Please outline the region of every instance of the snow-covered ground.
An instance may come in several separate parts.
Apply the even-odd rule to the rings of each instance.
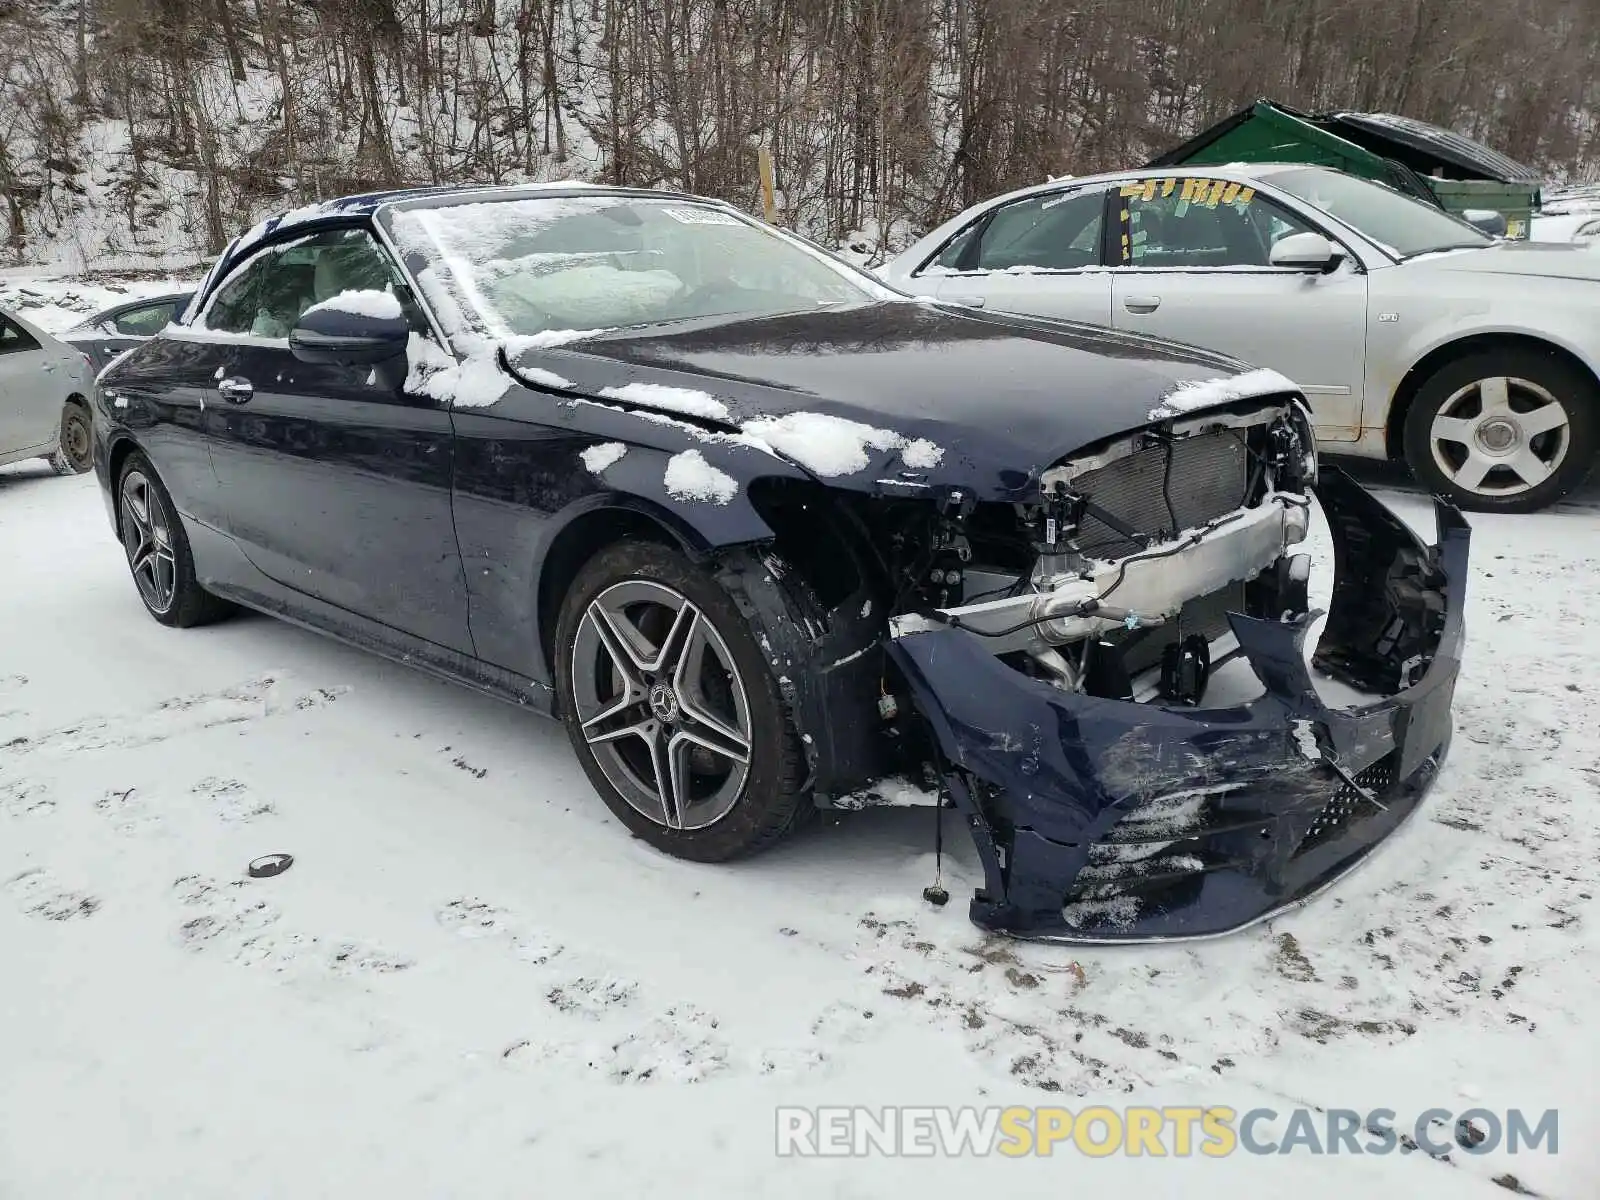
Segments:
[[[141,612],[93,483],[23,464],[0,478],[0,910],[0,1197],[310,1196],[383,1188],[398,1196],[523,1196],[531,1179],[565,1178],[589,1193],[876,1196],[901,1185],[962,1197],[996,1181],[1030,1195],[1102,1183],[1195,1195],[1292,1187],[1306,1196],[1500,1194],[1497,1176],[1553,1198],[1593,1196],[1600,1158],[1584,1135],[1597,1106],[1594,948],[1600,708],[1593,598],[1600,589],[1600,487],[1546,515],[1476,519],[1469,657],[1458,699],[1455,753],[1426,811],[1362,872],[1303,911],[1237,937],[1189,947],[1071,950],[1010,943],[980,934],[963,913],[980,873],[954,820],[947,824],[949,908],[926,907],[934,816],[924,809],[850,813],[753,862],[715,869],[669,860],[628,839],[592,794],[556,726],[259,616],[188,634],[161,629]],[[776,1160],[773,1106],[794,1105],[1056,1103],[1392,1107],[1404,1122],[1426,1108],[1561,1109],[1560,1155],[1190,1160]],[[0,302],[56,330],[124,297],[173,290],[183,279],[90,282],[0,273]],[[246,881],[245,863],[281,849],[297,861],[280,879]],[[1384,493],[1410,520],[1427,519],[1420,497]]]
[[[575,1195],[964,1196],[996,1185],[1039,1196],[1101,1184],[1165,1195],[1495,1196],[1506,1173],[1545,1197],[1593,1197],[1600,1156],[1588,1134],[1597,1105],[1596,804],[1600,797],[1600,648],[1592,613],[1600,582],[1600,495],[1530,518],[1478,518],[1467,662],[1453,758],[1426,809],[1363,870],[1303,910],[1238,936],[1187,946],[1073,950],[996,940],[968,924],[963,907],[980,874],[956,821],[946,824],[948,908],[927,907],[934,813],[920,808],[842,815],[753,861],[715,868],[671,860],[630,839],[593,795],[556,725],[261,616],[185,633],[146,618],[110,534],[96,481],[19,464],[0,480],[0,1087],[0,1196],[528,1196],[559,1180]],[[773,1106],[891,1103],[1392,1107],[1404,1122],[1425,1108],[1561,1109],[1559,1155],[1151,1158],[776,1160]],[[284,850],[295,865],[271,881],[244,878],[250,859]],[[1409,519],[1425,513],[1418,496],[1389,493]]]
[[[192,289],[199,283],[198,273],[192,276],[151,273],[145,277],[110,275],[100,277],[50,276],[18,269],[0,269],[0,308],[16,313],[49,332],[59,333],[76,325],[92,314],[128,301]]]

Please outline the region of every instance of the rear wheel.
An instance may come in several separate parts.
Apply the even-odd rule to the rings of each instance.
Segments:
[[[1407,461],[1421,482],[1464,508],[1484,511],[1527,512],[1545,507],[1578,486],[1588,474],[1596,452],[1600,402],[1594,382],[1559,359],[1527,349],[1480,353],[1446,365],[1422,386],[1407,416],[1404,441]]]
[[[71,400],[64,405],[57,449],[49,461],[59,475],[81,474],[90,470],[93,464],[92,455],[92,436],[89,412],[81,403]]]
[[[204,590],[196,579],[192,554],[185,530],[170,497],[147,458],[141,452],[133,452],[124,463],[117,489],[118,519],[121,538],[134,583],[148,612],[160,623],[175,627],[188,627],[212,622],[230,613],[234,606]]]
[[[721,861],[758,851],[790,831],[811,807],[803,787],[803,756],[774,678],[744,617],[717,581],[674,550],[651,543],[625,540],[601,551],[579,573],[564,600],[557,627],[555,675],[566,729],[586,772],[608,807],[634,834],[672,855],[700,861]]]

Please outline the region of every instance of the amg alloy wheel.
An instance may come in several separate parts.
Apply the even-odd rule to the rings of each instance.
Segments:
[[[142,598],[153,615],[164,615],[170,611],[176,598],[177,568],[171,533],[172,523],[160,498],[155,492],[151,479],[141,469],[130,469],[124,476],[121,487],[122,537],[131,571]]]
[[[1529,511],[1543,507],[1573,489],[1587,474],[1593,455],[1596,415],[1595,385],[1552,357],[1525,351],[1477,355],[1447,366],[1425,384],[1407,416],[1406,454],[1421,481],[1464,507],[1492,511]]]
[[[738,610],[716,581],[672,551],[651,543],[623,542],[606,549],[584,568],[566,597],[557,631],[557,679],[564,720],[587,773],[610,807],[636,834],[662,849],[684,857],[713,861],[751,852],[787,831],[810,802],[799,789],[800,755],[771,672]]]
[[[133,580],[146,609],[160,623],[178,628],[213,622],[232,611],[233,605],[205,591],[197,582],[188,539],[168,493],[143,453],[135,452],[125,461],[117,488],[118,527]]]
[[[585,739],[611,784],[644,817],[673,829],[700,829],[724,817],[741,796],[750,771],[750,716],[744,684],[723,639],[688,599],[664,584],[642,579],[615,583],[590,602],[580,622],[573,650],[575,708]]]

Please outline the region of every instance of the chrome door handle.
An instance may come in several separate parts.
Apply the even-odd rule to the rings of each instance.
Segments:
[[[1159,297],[1151,296],[1130,296],[1124,299],[1124,308],[1131,313],[1140,314],[1147,314],[1153,312],[1159,308],[1161,301]]]
[[[233,404],[245,404],[253,397],[253,386],[249,380],[238,377],[228,377],[218,382],[217,386],[219,392],[224,399]]]
[[[974,308],[983,308],[986,304],[986,297],[980,295],[964,294],[957,294],[941,298],[951,303]]]

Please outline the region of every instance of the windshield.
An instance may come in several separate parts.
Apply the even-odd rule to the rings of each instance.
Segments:
[[[397,211],[391,226],[401,247],[441,257],[452,279],[454,299],[476,314],[487,333],[500,337],[633,326],[706,317],[757,316],[881,299],[894,294],[829,256],[725,210],[688,201],[598,195],[497,200]]]
[[[1270,183],[1339,219],[1400,258],[1434,251],[1491,245],[1494,239],[1438,209],[1383,186],[1340,172],[1307,168],[1272,173]]]

